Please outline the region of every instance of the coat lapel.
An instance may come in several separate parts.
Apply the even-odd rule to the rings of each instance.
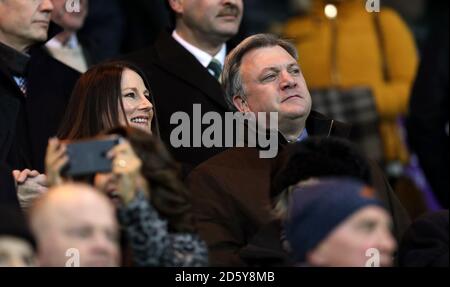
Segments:
[[[162,32],[155,44],[156,52],[160,61],[160,62],[155,63],[160,68],[170,73],[185,82],[203,92],[206,96],[226,110],[228,110],[228,107],[223,96],[222,88],[215,78],[200,64],[196,58],[170,36],[167,32]]]

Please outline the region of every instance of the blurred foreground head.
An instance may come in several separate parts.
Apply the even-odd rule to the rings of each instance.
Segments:
[[[110,267],[119,265],[120,255],[118,241],[119,233],[114,208],[108,198],[90,186],[78,184],[65,184],[51,190],[36,202],[31,212],[31,225],[36,237],[38,245],[38,258],[40,266],[59,267],[69,266],[92,267]]]
[[[391,234],[391,219],[379,200],[374,198],[374,190],[355,180],[351,179],[324,178],[318,181],[309,181],[296,186],[290,193],[289,208],[285,223],[286,235],[295,257],[296,262],[310,266],[323,267],[365,267],[372,263],[376,267],[388,267],[393,265],[393,254],[396,248],[396,243]]]
[[[36,246],[34,238],[29,230],[24,217],[19,208],[14,205],[0,204],[0,267],[31,267],[36,265],[35,250]]]

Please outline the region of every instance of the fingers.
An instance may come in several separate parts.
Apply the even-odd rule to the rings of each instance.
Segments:
[[[69,161],[67,153],[67,145],[62,143],[56,138],[51,138],[49,142],[47,149],[46,160],[46,169],[47,173],[55,173],[55,172],[59,173],[64,166]]]
[[[18,184],[23,184],[29,178],[34,178],[39,176],[40,174],[39,172],[35,170],[26,169],[22,171],[16,170],[13,171],[13,176],[15,180]]]
[[[34,170],[32,170],[28,175],[28,177],[36,177],[40,175],[40,173],[38,171]]]
[[[12,173],[14,180],[17,182],[19,176],[21,172],[20,170],[14,170]]]
[[[26,170],[20,171],[19,171],[18,175],[17,172],[15,178],[17,183],[19,184],[23,184],[26,180],[31,172],[32,171],[28,169],[24,169]]]
[[[34,182],[43,187],[48,187],[48,183],[47,176],[45,174],[41,174],[32,179]]]

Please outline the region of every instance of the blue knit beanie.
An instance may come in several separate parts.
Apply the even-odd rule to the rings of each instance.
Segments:
[[[383,207],[382,203],[374,197],[372,189],[368,189],[366,185],[361,182],[352,179],[324,178],[318,182],[302,185],[294,189],[291,195],[285,227],[286,236],[292,249],[296,262],[303,263],[306,261],[306,254],[314,249],[322,241],[340,224],[358,210],[367,206],[372,205]]]

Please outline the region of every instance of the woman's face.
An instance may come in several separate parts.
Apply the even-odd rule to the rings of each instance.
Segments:
[[[119,113],[119,120],[120,124],[126,126],[128,125],[145,131],[151,133],[151,125],[154,113],[152,103],[149,101],[150,93],[144,83],[144,81],[140,75],[130,69],[125,69],[122,76],[121,87],[123,105],[125,117],[124,117],[123,113]],[[119,111],[121,111],[120,102],[119,105]]]

